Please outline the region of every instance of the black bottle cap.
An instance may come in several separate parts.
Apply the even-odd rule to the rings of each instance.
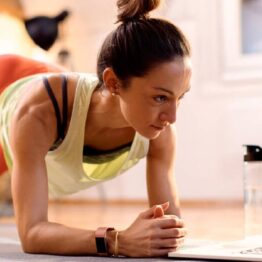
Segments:
[[[260,146],[254,145],[242,145],[244,146],[246,150],[245,149],[244,160],[245,162],[256,161],[262,161],[262,148]]]

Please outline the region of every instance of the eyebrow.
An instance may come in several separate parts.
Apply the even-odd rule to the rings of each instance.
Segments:
[[[168,93],[173,96],[174,96],[174,93],[171,91],[167,89],[160,87],[155,87],[155,89],[163,91]],[[190,85],[187,90],[182,94],[184,94],[190,91],[191,87]]]
[[[171,91],[161,87],[155,87],[155,89],[163,91],[168,93],[173,96],[174,96],[174,93]]]

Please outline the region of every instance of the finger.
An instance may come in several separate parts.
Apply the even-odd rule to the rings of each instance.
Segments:
[[[154,205],[154,206],[150,208],[145,211],[141,212],[140,215],[143,218],[150,218],[154,217],[154,212],[156,208],[160,206],[162,207],[164,211],[169,207],[169,202],[165,202],[167,203],[164,203],[160,205]]]
[[[165,216],[164,215],[164,212],[168,209],[169,205],[169,202],[166,202],[160,205],[156,205],[156,207],[154,211],[154,218],[161,217]]]
[[[140,217],[143,218],[147,219],[145,218],[150,218],[154,217],[154,213],[157,206],[154,206],[140,213]]]
[[[158,218],[158,221],[157,222],[159,227],[163,228],[161,229],[172,228],[183,228],[185,225],[183,220],[175,216],[174,217],[162,218]]]
[[[163,217],[164,215],[164,211],[162,206],[160,205],[156,206],[156,207],[154,211],[154,217],[153,215],[154,218]]]
[[[169,201],[166,202],[162,204],[161,205],[164,211],[166,211],[169,207]]]
[[[184,241],[185,243],[185,238],[183,237],[179,237],[181,238],[174,238],[164,239],[162,242],[162,243],[164,246],[164,248],[171,248],[176,249],[183,245]]]
[[[185,239],[186,238],[182,237],[180,238],[174,238],[160,239],[156,240],[153,244],[152,242],[152,246],[155,250],[155,248],[161,248],[176,249],[182,245],[184,243]]]
[[[177,238],[184,237],[186,236],[188,231],[187,230],[186,228],[167,228],[169,229],[164,229],[159,231],[159,235],[158,236],[163,239],[166,238]]]

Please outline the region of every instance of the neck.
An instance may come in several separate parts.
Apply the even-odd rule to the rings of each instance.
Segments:
[[[88,124],[91,121],[93,127],[98,130],[105,129],[117,129],[130,128],[130,126],[126,121],[121,111],[120,105],[119,104],[119,100],[117,96],[114,96],[114,97],[109,94],[105,96],[101,94],[100,90],[96,90],[93,94],[90,105],[88,116]]]

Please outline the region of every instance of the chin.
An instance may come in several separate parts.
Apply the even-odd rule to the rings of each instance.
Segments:
[[[153,140],[157,138],[158,138],[161,132],[159,132],[159,133],[153,136],[150,136],[152,137],[148,139]]]
[[[150,140],[153,140],[160,136],[161,131],[149,132],[143,132],[137,131],[139,134],[146,138]]]

